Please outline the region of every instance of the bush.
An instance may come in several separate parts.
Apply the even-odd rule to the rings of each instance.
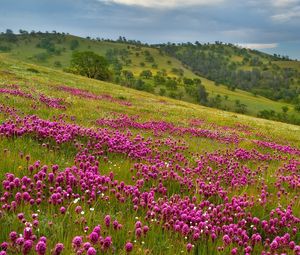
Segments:
[[[35,59],[39,62],[44,62],[49,58],[49,54],[47,53],[44,52],[36,54],[33,56],[34,58]]]
[[[11,49],[9,46],[1,46],[0,44],[0,51],[4,52],[8,52],[12,50]]]
[[[62,65],[60,61],[55,61],[54,63],[54,67],[59,67],[57,68],[62,67]]]
[[[27,68],[26,70],[33,73],[41,73],[39,71],[33,68]]]
[[[74,40],[76,39],[72,40],[71,39],[70,45],[70,49],[73,50],[74,50],[79,47],[79,44],[78,40]]]

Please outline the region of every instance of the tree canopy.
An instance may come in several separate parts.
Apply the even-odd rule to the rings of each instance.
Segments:
[[[111,79],[112,74],[109,69],[109,65],[107,61],[104,57],[98,55],[93,52],[89,51],[84,51],[86,52],[74,52],[72,55],[71,63],[71,67],[70,68],[71,72],[92,78],[106,81]]]

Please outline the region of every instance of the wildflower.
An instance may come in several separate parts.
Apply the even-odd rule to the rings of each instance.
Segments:
[[[64,248],[64,245],[61,243],[57,243],[55,246],[53,253],[53,255],[60,255],[62,252]]]
[[[42,241],[39,241],[36,246],[35,248],[37,252],[38,255],[44,255],[46,252],[46,243]]]
[[[33,245],[33,241],[31,240],[26,240],[24,243],[22,251],[23,253],[23,255],[29,254],[31,250]],[[42,254],[44,253],[39,253]]]
[[[191,243],[188,243],[186,247],[187,251],[190,252],[192,250],[193,246]]]
[[[89,236],[90,241],[94,244],[97,243],[97,242],[99,238],[99,236],[97,232],[92,232]]]
[[[72,242],[73,246],[75,249],[79,249],[82,243],[82,238],[79,236],[77,236],[73,238]]]
[[[131,252],[133,248],[133,246],[131,242],[127,242],[125,245],[125,249],[127,253]]]
[[[87,255],[96,255],[96,253],[97,253],[95,248],[91,247],[87,250]]]

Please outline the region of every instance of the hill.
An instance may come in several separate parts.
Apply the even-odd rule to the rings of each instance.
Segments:
[[[261,52],[238,47],[231,44],[224,44],[219,42],[215,44],[202,44],[198,43],[194,44],[189,43],[176,45],[172,44],[164,45],[159,46],[170,54],[176,57],[189,67],[196,73],[220,83],[227,85],[231,89],[239,88],[257,94],[264,96],[273,100],[283,100],[289,102],[298,102],[300,90],[300,82],[299,61],[291,61],[286,57],[279,57],[276,55],[272,56]]]
[[[21,35],[10,35],[4,34],[0,35],[0,51],[4,52],[17,59],[62,70],[69,67],[73,51],[92,51],[100,55],[104,56],[108,59],[115,74],[114,82],[124,86],[146,91],[159,95],[167,96],[193,103],[200,103],[212,107],[245,114],[299,124],[300,120],[299,113],[293,109],[295,108],[294,102],[275,101],[262,96],[258,93],[249,92],[237,88],[233,90],[232,87],[223,85],[218,79],[210,79],[204,78],[205,74],[200,76],[191,71],[193,67],[188,65],[165,47],[145,45],[135,41],[128,41],[122,38],[117,41],[76,37],[71,35],[52,33],[37,33],[27,34],[23,32]],[[199,98],[199,93],[198,88],[200,82],[208,92],[208,97],[203,99]],[[274,57],[265,54],[259,53],[251,53],[256,54],[266,62],[267,60],[274,61]],[[237,55],[231,54],[231,58],[238,62],[243,58]],[[287,113],[282,112],[283,107],[287,107],[288,111]],[[244,64],[242,68],[247,68]]]
[[[1,254],[36,254],[61,254],[99,254],[230,254],[271,252],[293,254],[299,251],[300,234],[298,230],[300,221],[299,186],[300,127],[227,112],[151,94],[110,83],[99,81],[20,61],[1,54],[0,59],[0,212],[0,244]]]

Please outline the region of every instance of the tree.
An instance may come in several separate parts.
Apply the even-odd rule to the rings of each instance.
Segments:
[[[239,101],[241,100],[236,100],[235,103],[235,110],[237,113],[241,113],[242,114],[246,113],[247,109],[247,105],[244,104]]]
[[[289,108],[287,106],[283,106],[282,109],[283,113],[286,114],[288,112]]]
[[[71,39],[70,45],[70,49],[73,50],[74,50],[79,47],[79,44],[78,40],[74,40],[76,39],[72,40]]]
[[[149,70],[144,70],[140,73],[140,77],[147,79],[151,78],[152,76],[152,72]]]
[[[93,52],[89,51],[84,51],[86,52],[74,52],[72,55],[70,70],[71,72],[92,78],[100,80],[110,80],[112,75],[108,67],[109,67],[108,63],[104,57],[98,55]]]
[[[208,93],[206,91],[205,87],[202,85],[198,85],[198,100],[200,103],[205,105],[206,103],[207,105],[208,99]]]
[[[5,36],[7,41],[10,42],[15,43],[19,40],[18,39],[17,37],[11,29],[6,29],[6,31]]]

